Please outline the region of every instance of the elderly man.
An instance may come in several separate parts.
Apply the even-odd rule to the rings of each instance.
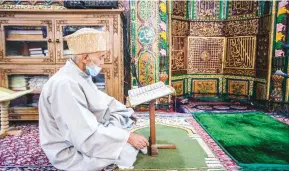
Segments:
[[[101,70],[100,66],[104,63],[104,53],[106,46],[104,33],[91,28],[83,28],[66,37],[69,49],[76,55],[66,62],[65,66],[60,69],[44,86],[40,96],[39,105],[39,112],[40,116],[39,121],[40,140],[41,146],[51,163],[57,168],[63,170],[100,170],[110,165],[114,164],[124,168],[131,167],[135,161],[139,150],[148,146],[148,141],[143,136],[129,132],[125,129],[131,127],[133,123],[131,117],[133,113],[132,109],[128,108],[112,97],[99,90],[92,81],[91,76],[96,76]]]

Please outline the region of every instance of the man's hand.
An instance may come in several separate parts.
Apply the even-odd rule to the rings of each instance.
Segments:
[[[139,150],[144,148],[148,146],[149,146],[149,142],[148,141],[144,136],[133,133],[130,133],[129,137],[128,142],[129,143],[134,147]]]
[[[138,119],[138,117],[135,113],[131,115],[130,118],[131,119],[136,123]]]

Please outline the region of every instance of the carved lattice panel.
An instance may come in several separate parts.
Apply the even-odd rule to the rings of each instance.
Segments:
[[[220,3],[220,1],[209,1],[205,0],[207,1],[195,1],[194,11],[195,19],[218,19],[219,15]]]
[[[172,9],[173,7],[172,15],[177,17],[184,18],[186,17],[186,1],[184,0],[180,0],[176,1],[172,1]]]
[[[228,17],[229,19],[236,18],[244,18],[253,17],[257,15],[258,7],[258,1],[228,1],[229,3],[229,10]]]
[[[189,23],[186,21],[179,20],[175,19],[172,20],[172,26],[171,24],[172,30],[172,35],[177,36],[187,36],[189,31]]]
[[[199,22],[190,22],[190,36],[206,36],[210,37],[217,36],[224,36],[224,23],[222,22],[201,22],[197,21]]]
[[[172,72],[175,73],[184,73],[186,70],[185,50],[185,38],[187,37],[173,37],[172,40]]]
[[[233,37],[227,38],[227,45],[226,56],[224,60],[224,73],[228,74],[247,75],[255,75],[255,56],[256,42],[256,38],[252,36],[247,36],[243,37]]]
[[[208,38],[202,37],[204,38],[196,37],[189,37],[188,40],[188,53],[187,57],[188,63],[188,73],[221,73],[222,66],[222,62],[221,62],[224,55],[225,38],[213,37]]]
[[[256,63],[256,76],[260,78],[266,78],[267,76],[268,69],[268,65],[269,47],[269,34],[265,34],[267,35],[261,35],[257,37],[257,46]]]

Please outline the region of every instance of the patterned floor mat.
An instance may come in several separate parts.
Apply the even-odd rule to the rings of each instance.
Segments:
[[[9,136],[4,138],[5,139],[0,139],[1,148],[0,151],[0,170],[56,170],[53,166],[51,166],[47,158],[44,153],[39,146],[39,142],[38,123],[19,123],[15,126],[21,129],[25,132],[22,136],[16,137]],[[227,168],[222,161],[217,158],[211,149],[211,146],[206,144],[203,137],[204,132],[200,132],[198,126],[193,122],[194,120],[192,116],[188,114],[172,113],[165,113],[159,112],[157,114],[156,123],[159,124],[182,129],[186,131],[189,137],[196,140],[203,149],[207,155],[205,159],[206,167],[186,168],[168,168],[168,170],[217,170],[225,170],[224,166]],[[140,117],[138,122],[131,130],[136,130],[145,127],[149,126],[148,113],[146,112],[141,112],[137,114]],[[165,170],[163,169],[144,169],[147,170]],[[139,168],[134,170],[140,170]]]

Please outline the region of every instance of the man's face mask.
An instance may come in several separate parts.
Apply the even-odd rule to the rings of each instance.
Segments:
[[[94,63],[90,57],[90,61],[91,60],[90,66],[86,66],[86,69],[88,73],[92,76],[93,76],[93,77],[98,75],[102,68],[98,66],[95,64]]]

